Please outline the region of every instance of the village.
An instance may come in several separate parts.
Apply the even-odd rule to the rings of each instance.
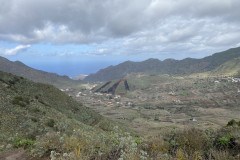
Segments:
[[[89,107],[97,106],[112,107],[129,107],[134,106],[133,102],[128,98],[120,95],[114,95],[110,93],[105,93],[95,92],[91,89],[93,89],[93,87],[87,87],[89,88],[84,88],[80,91],[78,91],[72,88],[62,89],[60,90],[66,93],[70,96],[75,98],[77,100]],[[95,86],[94,84],[93,86]]]

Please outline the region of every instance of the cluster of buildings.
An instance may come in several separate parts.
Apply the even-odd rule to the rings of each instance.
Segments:
[[[229,77],[227,78],[231,79],[232,82],[236,83],[240,82],[240,78]]]
[[[228,78],[222,78],[221,80],[225,80],[226,81],[227,79],[228,82],[239,83],[240,83],[240,78],[230,77],[226,77]],[[213,82],[216,84],[220,83],[220,80],[216,80]]]

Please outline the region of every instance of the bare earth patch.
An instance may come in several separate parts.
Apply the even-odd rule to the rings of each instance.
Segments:
[[[49,158],[35,158],[30,156],[30,154],[22,149],[13,149],[15,150],[11,150],[3,153],[0,153],[0,160],[49,160]]]

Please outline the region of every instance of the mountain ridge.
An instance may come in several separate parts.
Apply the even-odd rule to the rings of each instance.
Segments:
[[[50,73],[32,68],[19,61],[11,61],[6,58],[0,56],[0,69],[1,71],[9,73],[26,78],[31,80],[35,82],[37,82],[49,84],[57,86],[60,86],[64,84],[71,83],[77,83],[81,81],[75,81],[71,79],[67,76],[61,76],[55,73]]]
[[[190,58],[186,58],[182,60],[168,59],[166,59],[163,61],[156,59],[151,58],[141,62],[137,62],[127,61],[119,64],[115,66],[110,66],[104,69],[99,70],[96,74],[91,74],[84,79],[85,82],[97,82],[114,80],[124,78],[127,74],[131,73],[135,73],[142,72],[150,74],[161,74],[178,75],[182,76],[183,75],[189,75],[194,73],[198,73],[205,72],[213,70],[222,64],[234,58],[236,58],[240,56],[240,47],[236,48],[232,48],[228,50],[221,52],[216,53],[201,59]]]

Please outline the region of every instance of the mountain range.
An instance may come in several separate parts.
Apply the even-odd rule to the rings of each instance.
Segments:
[[[50,84],[57,86],[62,86],[66,84],[74,83],[78,83],[81,81],[75,81],[71,79],[67,76],[62,76],[58,75],[55,73],[50,73],[35,69],[32,68],[26,65],[19,61],[15,61],[15,62],[9,60],[5,58],[0,56],[0,71],[6,72],[9,73],[29,79],[35,82],[38,82]]]
[[[97,73],[88,75],[81,75],[74,77],[71,79],[67,76],[61,76],[54,73],[50,73],[35,69],[28,66],[19,61],[14,62],[0,56],[0,71],[9,73],[29,79],[35,82],[39,82],[54,85],[57,87],[62,87],[72,85],[80,84],[82,79],[85,82],[101,82],[121,79],[132,73],[144,73],[149,75],[160,74],[165,74],[179,76],[189,75],[195,73],[211,72],[210,74],[214,75],[219,74],[224,71],[226,76],[226,72],[233,72],[233,70],[230,71],[231,67],[236,67],[234,72],[238,72],[236,68],[239,64],[237,63],[239,59],[240,55],[240,47],[236,48],[233,48],[222,52],[216,53],[210,56],[200,59],[187,58],[182,60],[167,59],[163,61],[156,59],[152,58],[141,62],[137,62],[127,61],[115,66],[110,66],[104,69],[99,70]]]
[[[158,74],[181,75],[189,75],[195,73],[200,73],[210,71],[215,69],[224,63],[240,56],[240,47],[236,48],[233,48],[222,52],[216,53],[210,56],[200,59],[187,58],[182,60],[167,59],[163,61],[161,61],[157,59],[152,59],[152,58],[141,62],[137,62],[127,61],[115,66],[110,66],[104,69],[99,70],[96,74],[91,74],[84,79],[84,81],[89,82],[100,82],[114,80],[124,78],[127,74],[143,72],[149,74]]]

